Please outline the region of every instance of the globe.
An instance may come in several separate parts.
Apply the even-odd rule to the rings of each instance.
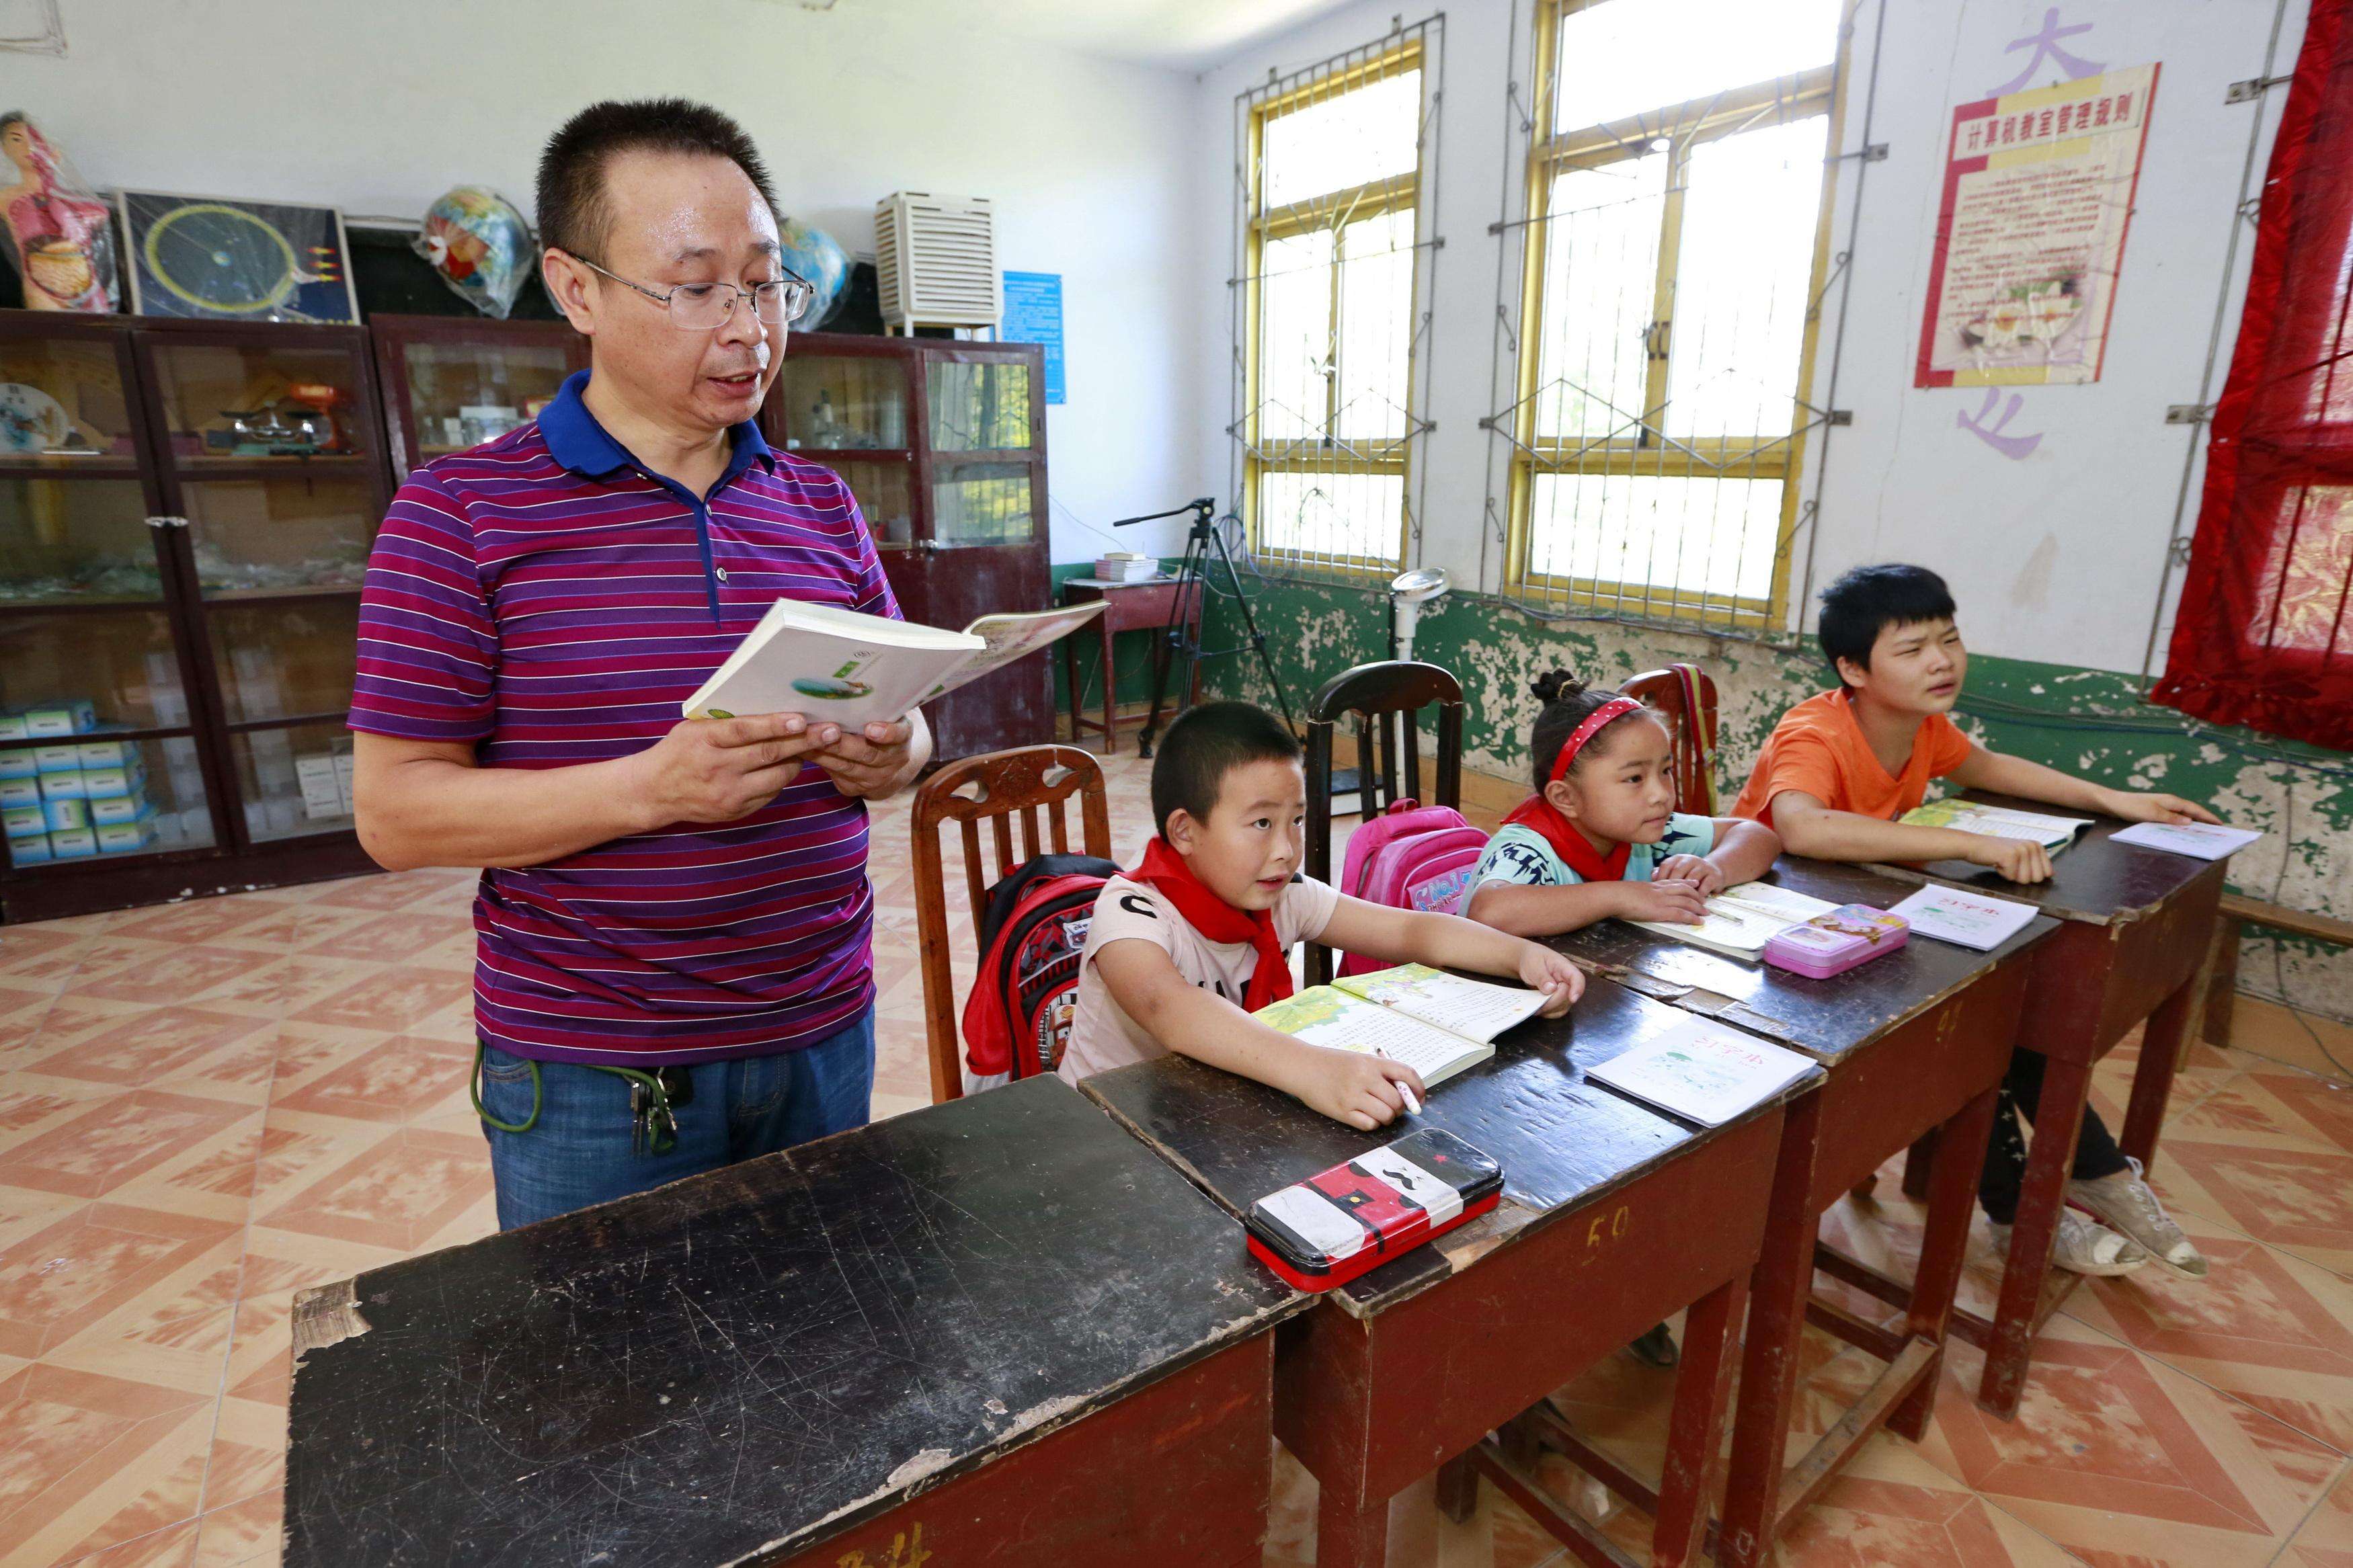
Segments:
[[[459,185],[446,193],[428,208],[412,248],[427,261],[448,288],[487,315],[504,320],[537,258],[529,228],[519,210],[494,192],[483,186]]]
[[[779,223],[783,265],[815,287],[810,308],[795,325],[796,331],[818,331],[842,302],[849,270],[849,258],[840,245],[825,231],[789,217]]]

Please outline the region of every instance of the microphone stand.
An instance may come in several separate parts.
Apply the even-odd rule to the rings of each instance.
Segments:
[[[1266,638],[1258,625],[1229,545],[1214,523],[1215,499],[1205,496],[1168,510],[1119,520],[1111,524],[1116,528],[1187,514],[1191,516],[1160,658],[1155,659],[1153,699],[1145,724],[1138,738],[1138,755],[1150,758],[1168,697],[1168,677],[1182,667],[1172,719],[1190,705],[1201,661],[1252,650],[1258,655],[1286,724],[1295,728],[1284,688],[1267,650]],[[1194,623],[1204,608],[1205,575],[1213,551],[1249,631],[1245,642],[1230,647],[1203,650]]]

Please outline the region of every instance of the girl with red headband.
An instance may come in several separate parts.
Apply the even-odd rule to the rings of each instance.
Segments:
[[[1542,706],[1530,735],[1536,792],[1507,816],[1473,874],[1462,912],[1477,921],[1522,936],[1538,937],[1575,930],[1608,917],[1699,924],[1705,899],[1724,887],[1752,879],[1768,868],[1781,848],[1777,834],[1757,822],[1675,813],[1672,738],[1651,710],[1612,690],[1588,689],[1567,672],[1555,670],[1534,685]],[[1673,1367],[1680,1354],[1663,1322],[1629,1342],[1628,1352],[1654,1367]]]
[[[1651,710],[1614,691],[1588,688],[1564,670],[1536,681],[1534,690],[1542,705],[1531,736],[1536,793],[1508,815],[1473,874],[1463,913],[1515,934],[1537,937],[1578,929],[1606,917],[1699,924],[1706,897],[1766,872],[1781,848],[1775,832],[1754,821],[1674,812],[1672,736]]]

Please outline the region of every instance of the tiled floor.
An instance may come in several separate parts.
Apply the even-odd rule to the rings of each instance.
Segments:
[[[291,1295],[298,1289],[492,1229],[485,1148],[468,1104],[470,876],[420,871],[0,931],[0,1563],[185,1568],[277,1561]],[[2174,1564],[2181,1568],[2353,1568],[2353,1089],[2254,1058],[2202,1047],[2180,1079],[2158,1173],[2160,1188],[2216,1264],[2203,1285],[2150,1273],[2080,1290],[2046,1334],[2021,1420],[1994,1422],[1973,1405],[1975,1354],[1957,1348],[1927,1441],[1875,1440],[1790,1538],[1785,1558],[1803,1565]],[[902,1112],[929,1099],[904,805],[878,814],[874,844],[881,1024],[877,1114]],[[1466,1568],[1535,1568],[1570,1561],[1490,1489],[1469,1526],[1438,1522],[1424,1489],[1398,1507],[1392,1560]],[[1562,1392],[1562,1404],[1597,1440],[1654,1469],[1669,1380],[1620,1357]],[[1843,1205],[1832,1222],[1849,1246],[1908,1267],[1918,1224],[1889,1174],[1873,1203]],[[1279,1455],[1270,1568],[1313,1562],[1314,1482]],[[1875,1364],[1823,1340],[1810,1343],[1802,1444]],[[1148,830],[1145,772],[1129,749],[1109,769],[1119,857],[1132,861]],[[2101,1068],[2097,1088],[2113,1115],[2128,1082],[2130,1047]],[[1992,1259],[1981,1252],[1963,1288],[1981,1303],[1993,1289]],[[1606,1526],[1640,1556],[1638,1520],[1620,1510]],[[1577,1478],[1547,1459],[1561,1496]]]

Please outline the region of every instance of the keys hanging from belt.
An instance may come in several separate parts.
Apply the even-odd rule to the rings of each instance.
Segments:
[[[675,1110],[692,1101],[693,1087],[691,1072],[684,1066],[665,1066],[650,1073],[631,1069],[610,1069],[623,1073],[629,1081],[629,1102],[633,1123],[633,1152],[662,1155],[674,1149],[679,1132]]]

